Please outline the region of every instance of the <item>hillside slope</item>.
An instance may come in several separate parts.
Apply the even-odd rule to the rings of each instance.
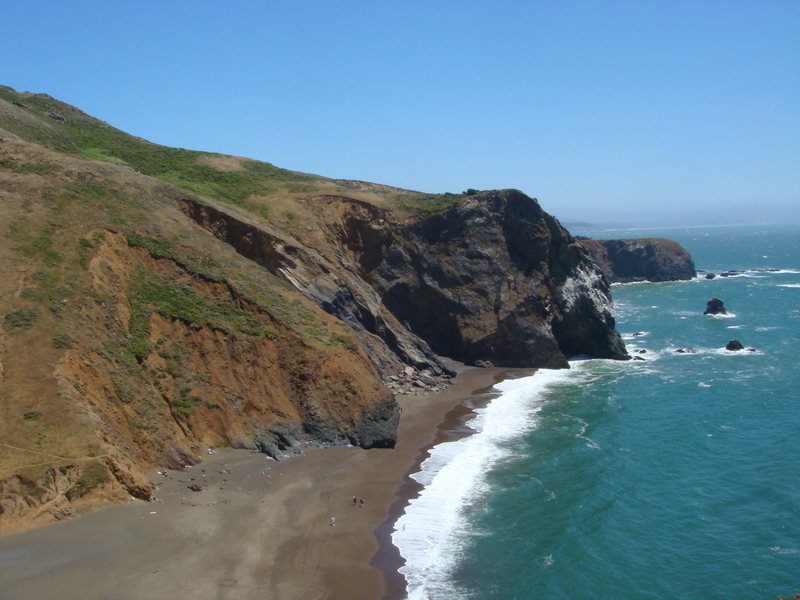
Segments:
[[[0,436],[0,529],[6,531],[59,519],[132,495],[145,499],[152,493],[145,472],[160,465],[178,468],[196,461],[207,446],[228,445],[256,449],[278,457],[312,443],[393,446],[398,414],[387,385],[433,387],[450,376],[435,351],[473,363],[558,367],[570,353],[625,358],[624,346],[615,331],[607,284],[584,250],[535,201],[512,189],[465,196],[423,194],[375,184],[336,180],[293,172],[247,159],[158,146],[126,134],[52,98],[0,88]]]

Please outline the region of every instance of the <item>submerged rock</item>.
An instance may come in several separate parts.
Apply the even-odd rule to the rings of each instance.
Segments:
[[[720,299],[715,297],[707,300],[707,306],[703,314],[705,315],[728,314],[724,306],[724,302]]]

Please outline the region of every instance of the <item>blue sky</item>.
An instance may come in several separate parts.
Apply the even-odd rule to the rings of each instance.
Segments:
[[[334,177],[361,179],[430,192],[516,187],[539,199],[544,208],[563,220],[600,223],[701,224],[715,222],[800,221],[800,5],[799,1],[435,2],[118,2],[20,2],[4,0],[0,36],[0,83],[22,90],[48,93],[126,131],[158,143],[252,157],[287,168]]]

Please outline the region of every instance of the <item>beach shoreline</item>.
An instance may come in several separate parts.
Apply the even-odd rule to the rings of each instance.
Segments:
[[[222,450],[186,472],[169,472],[167,478],[155,474],[156,502],[132,502],[38,529],[0,537],[0,586],[8,600],[58,596],[63,600],[113,597],[133,600],[191,594],[196,599],[281,597],[286,599],[405,598],[405,580],[396,570],[403,562],[391,541],[392,525],[420,486],[410,478],[435,444],[470,433],[464,425],[474,409],[487,403],[493,385],[503,379],[530,374],[532,369],[458,367],[458,375],[446,391],[397,398],[403,411],[395,449],[310,448],[305,455],[278,462],[245,450]],[[187,487],[200,482],[205,491],[192,493]],[[367,499],[364,504],[351,502],[354,496]]]

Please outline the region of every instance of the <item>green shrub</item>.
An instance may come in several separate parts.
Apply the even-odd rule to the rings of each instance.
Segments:
[[[259,321],[252,315],[239,308],[230,300],[221,300],[211,301],[201,296],[189,285],[175,281],[163,276],[152,276],[140,270],[135,277],[133,289],[137,302],[150,307],[163,316],[184,321],[198,329],[207,326],[228,333],[251,337],[264,337],[267,333]]]
[[[79,478],[72,489],[68,493],[68,498],[80,497],[85,495],[94,489],[110,480],[109,474],[105,465],[99,461],[88,461],[85,465]]]
[[[71,348],[75,340],[70,336],[66,334],[62,333],[55,336],[52,341],[52,344],[55,349],[66,349]]]
[[[212,403],[208,403],[198,396],[190,394],[190,387],[181,388],[177,397],[173,397],[170,403],[176,416],[183,419],[187,418],[198,408],[202,406],[217,407],[217,405]]]
[[[6,314],[4,317],[4,322],[7,327],[16,328],[27,328],[33,325],[33,323],[38,319],[38,312],[34,309],[25,309]]]

